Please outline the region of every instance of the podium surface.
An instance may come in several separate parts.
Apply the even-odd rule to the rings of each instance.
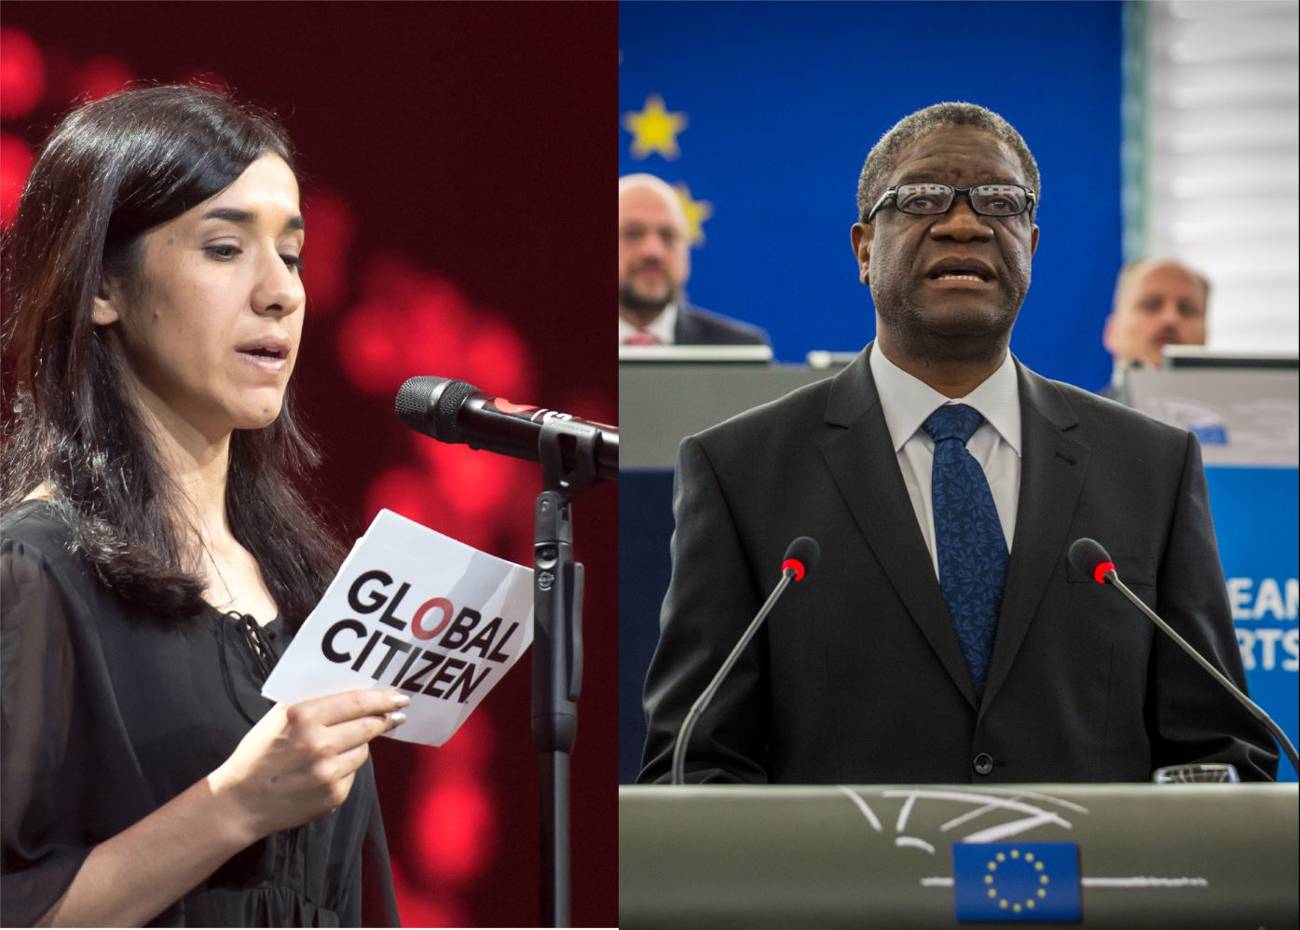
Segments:
[[[929,928],[957,926],[952,846],[956,843],[1077,843],[1082,926],[1131,929],[1145,927],[1297,927],[1298,800],[1297,785],[1217,785],[1066,785],[621,787],[620,792],[620,926],[628,930],[651,928]]]

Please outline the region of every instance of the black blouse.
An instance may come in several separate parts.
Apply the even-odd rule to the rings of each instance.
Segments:
[[[210,773],[228,757],[248,730],[273,705],[260,695],[261,684],[294,635],[280,617],[260,629],[250,619],[211,610],[193,622],[162,623],[125,603],[97,580],[90,565],[69,552],[67,529],[48,504],[31,500],[0,517],[0,652],[3,701],[0,705],[0,921],[6,926],[31,926],[64,894],[92,847],[121,832]],[[369,762],[358,772],[347,802],[336,812],[294,829],[274,833],[239,853],[151,922],[150,926],[399,926],[373,771]]]

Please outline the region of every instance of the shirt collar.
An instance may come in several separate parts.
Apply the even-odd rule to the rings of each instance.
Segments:
[[[654,336],[661,345],[674,345],[674,337],[675,325],[678,313],[678,305],[674,302],[667,305],[664,309],[650,324],[645,327],[645,331]],[[621,346],[628,337],[637,332],[637,328],[619,316],[618,321],[618,341]]]
[[[877,343],[869,355],[869,362],[895,452],[899,451],[938,407],[949,402],[966,404],[976,409],[1009,445],[1020,456],[1021,428],[1018,381],[1011,353],[1007,352],[1003,362],[989,377],[964,398],[950,399],[903,370],[887,359]]]

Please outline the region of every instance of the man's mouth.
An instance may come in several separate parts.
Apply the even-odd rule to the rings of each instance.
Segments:
[[[996,276],[991,266],[979,259],[950,256],[932,262],[926,272],[926,279],[935,282],[943,282],[984,284],[993,281]]]

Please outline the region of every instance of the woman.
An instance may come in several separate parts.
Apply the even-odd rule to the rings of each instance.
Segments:
[[[291,481],[316,455],[293,418],[286,392],[299,347],[305,297],[299,273],[304,234],[289,144],[275,123],[212,92],[186,86],[131,90],[81,107],[57,126],[31,173],[9,243],[5,359],[14,379],[14,411],[6,426],[0,528],[0,584],[4,591],[0,905],[5,925],[306,926],[396,924],[396,911],[367,741],[401,723],[404,697],[377,688],[274,708],[260,694],[261,683],[330,579],[340,553]]]

